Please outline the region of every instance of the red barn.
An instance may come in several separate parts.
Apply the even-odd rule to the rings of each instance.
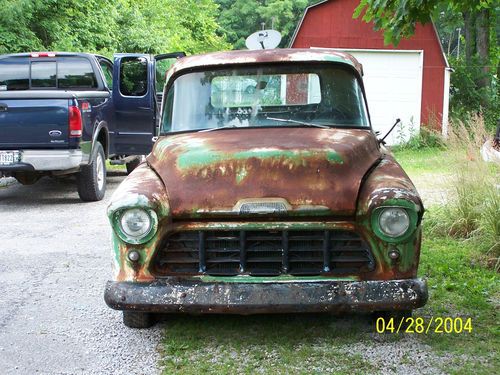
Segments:
[[[420,124],[438,129],[446,135],[448,116],[449,90],[449,79],[450,69],[435,28],[433,24],[418,24],[412,38],[402,40],[397,47],[384,45],[383,32],[374,30],[372,25],[359,19],[353,19],[354,11],[360,0],[328,0],[308,7],[292,38],[291,48],[306,48],[323,47],[340,49],[353,54],[363,66],[365,85],[372,123],[374,129],[383,132],[391,127],[396,118],[401,118],[403,125],[398,131],[393,132],[390,143],[398,143],[420,128]]]

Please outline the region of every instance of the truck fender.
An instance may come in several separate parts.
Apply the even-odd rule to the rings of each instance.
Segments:
[[[101,144],[104,150],[106,158],[108,158],[109,154],[109,132],[107,127],[107,123],[104,121],[102,121],[97,124],[93,133],[92,142],[92,146],[90,155],[92,155],[93,154],[96,142],[99,141]]]

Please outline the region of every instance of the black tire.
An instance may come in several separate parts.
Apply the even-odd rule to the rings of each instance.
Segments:
[[[123,311],[123,321],[124,325],[130,328],[134,328],[143,329],[152,327],[155,323],[153,318],[154,318],[153,314],[145,312],[127,311]]]
[[[77,175],[77,186],[80,199],[84,201],[98,201],[103,199],[106,188],[106,168],[105,159],[106,161],[104,150],[102,146],[99,142],[96,142],[93,153],[91,157],[91,163],[81,167],[80,171]]]
[[[139,157],[126,164],[127,175],[131,173],[134,169],[138,167],[141,162],[142,162],[141,157]]]

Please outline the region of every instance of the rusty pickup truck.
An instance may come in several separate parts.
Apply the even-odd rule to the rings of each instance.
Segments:
[[[181,58],[168,71],[163,96],[160,135],[145,163],[136,168],[117,189],[108,208],[113,240],[113,277],[105,287],[105,302],[113,309],[123,310],[124,325],[143,329],[153,324],[156,313],[233,313],[240,314],[300,312],[376,312],[405,315],[427,303],[426,282],[417,278],[421,238],[422,201],[410,179],[377,138],[371,127],[362,78],[362,67],[351,55],[326,49],[277,49],[273,50],[224,52]]]

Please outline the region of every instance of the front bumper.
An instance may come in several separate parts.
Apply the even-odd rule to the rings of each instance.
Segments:
[[[81,150],[22,150],[20,160],[18,163],[7,165],[0,165],[0,171],[62,171],[77,168],[83,163],[83,154]]]
[[[418,279],[406,279],[404,280],[376,281],[340,281],[326,280],[253,283],[178,281],[171,282],[162,280],[149,283],[117,282],[107,282],[105,293],[105,301],[109,307],[119,310],[132,310],[148,312],[179,313],[228,313],[243,314],[309,312],[364,312],[394,310],[407,310],[421,307],[426,303],[428,296],[426,281]]]

